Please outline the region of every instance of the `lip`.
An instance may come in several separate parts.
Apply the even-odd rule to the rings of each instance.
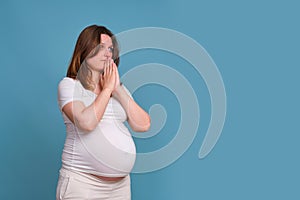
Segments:
[[[110,60],[108,60],[101,60],[99,61],[106,62]],[[114,59],[113,62],[115,62]]]

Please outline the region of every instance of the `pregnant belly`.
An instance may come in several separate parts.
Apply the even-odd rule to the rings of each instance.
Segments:
[[[126,126],[122,123],[114,122],[101,122],[96,129],[92,132],[79,134],[80,141],[85,148],[91,156],[99,162],[99,165],[104,165],[117,173],[117,172],[124,173],[130,173],[133,167],[135,161],[136,155],[136,150],[134,142],[131,135],[128,130]],[[96,169],[99,166],[95,166]]]

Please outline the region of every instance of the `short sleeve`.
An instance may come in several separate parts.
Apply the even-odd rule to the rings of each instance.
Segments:
[[[61,80],[58,86],[58,104],[61,111],[62,109],[66,104],[75,100],[77,100],[79,99],[75,97],[75,92],[76,82],[74,79],[65,77],[65,78]]]

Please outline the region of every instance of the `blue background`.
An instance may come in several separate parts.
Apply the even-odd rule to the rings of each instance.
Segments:
[[[142,174],[132,174],[132,200],[173,199],[207,199],[211,200],[228,199],[299,199],[300,171],[299,154],[300,150],[299,121],[300,106],[299,83],[300,64],[299,59],[300,34],[299,30],[300,8],[296,0],[278,1],[240,1],[236,0],[220,1],[193,1],[189,0],[141,1],[49,1],[45,2],[32,0],[22,1],[11,0],[0,3],[1,41],[0,51],[1,59],[1,109],[0,170],[1,176],[0,199],[55,199],[55,188],[61,163],[60,158],[65,137],[64,126],[56,101],[57,85],[59,81],[65,74],[77,37],[83,28],[91,24],[103,24],[116,33],[138,27],[153,26],[174,29],[191,37],[204,47],[216,63],[223,78],[227,94],[227,114],[226,121],[221,137],[212,152],[203,160],[198,159],[198,152],[210,119],[209,95],[201,77],[188,67],[175,66],[183,61],[171,55],[149,50],[124,57],[120,69],[121,74],[138,64],[155,62],[173,65],[187,77],[197,92],[197,96],[201,101],[201,121],[199,131],[193,143],[181,158],[168,167],[154,172]],[[155,137],[142,140],[136,138],[137,148],[141,153],[164,146],[173,136],[169,134],[177,130],[179,117],[178,102],[166,88],[156,86],[139,89],[134,95],[139,103],[146,108],[155,103],[161,103],[169,113],[166,125],[160,134]],[[166,96],[163,98],[154,98],[157,93]]]

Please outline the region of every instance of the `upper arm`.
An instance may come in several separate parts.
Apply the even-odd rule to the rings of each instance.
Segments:
[[[68,78],[63,78],[65,79],[61,80],[58,86],[58,103],[60,108],[62,112],[64,112],[69,119],[74,123],[74,116],[76,120],[77,113],[81,112],[85,107],[83,103],[77,94],[78,93],[76,89],[76,83],[74,79]]]
[[[62,113],[63,111],[68,118],[69,118],[72,123],[74,123],[75,120],[79,118],[77,117],[80,113],[81,112],[84,110],[85,106],[83,103],[84,102],[78,101],[73,101],[71,102],[70,102],[63,106],[62,111]]]

